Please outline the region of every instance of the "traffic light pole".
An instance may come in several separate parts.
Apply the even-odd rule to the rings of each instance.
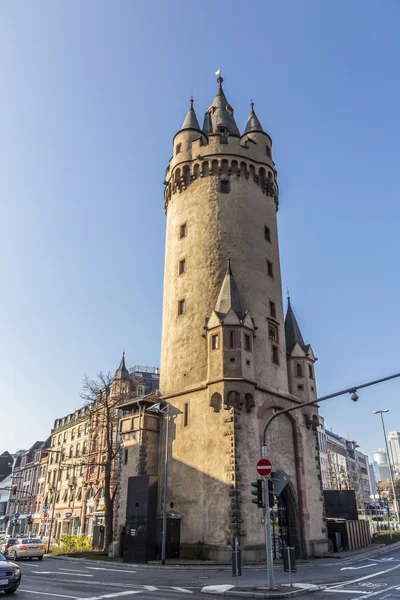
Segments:
[[[371,386],[400,377],[400,372],[393,375],[349,388],[313,400],[298,404],[276,412],[269,418],[264,427],[261,450],[263,458],[267,458],[267,431],[272,422],[281,415],[313,405],[317,406],[320,402],[347,394],[352,394],[352,401],[358,400],[357,390]],[[265,512],[265,527],[266,549],[266,559],[268,574],[268,589],[273,590],[274,586],[272,547],[272,541],[269,511],[268,478],[264,478]]]
[[[272,536],[270,515],[269,492],[269,484],[268,486],[269,478],[267,477],[263,477],[263,493],[264,497],[265,517],[264,515],[265,523],[266,556],[267,575],[268,587],[269,591],[274,589],[273,555],[272,557]],[[267,458],[266,453],[266,447],[263,446],[263,458]]]

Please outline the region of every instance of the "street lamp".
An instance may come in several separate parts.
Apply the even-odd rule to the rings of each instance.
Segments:
[[[302,403],[276,412],[269,418],[264,427],[261,447],[262,457],[267,457],[267,431],[272,422],[279,416],[308,406],[315,405],[323,401],[337,397],[346,394],[351,394],[351,400],[355,402],[359,399],[357,390],[375,385],[396,378],[400,377],[399,373],[393,375],[349,388],[340,391],[320,398]],[[272,537],[269,510],[268,478],[264,477],[264,484],[265,521],[266,558],[268,582],[268,589],[273,591],[274,587],[273,559],[272,552]]]
[[[162,538],[161,559],[162,565],[165,565],[166,555],[166,539],[167,531],[166,533],[167,521],[167,493],[168,471],[168,461],[169,439],[169,428],[170,404],[167,404],[165,408],[161,409],[159,402],[147,408],[147,412],[153,412],[165,415],[166,420],[165,441],[164,473],[163,505],[162,526]]]
[[[51,552],[50,551],[51,538],[52,534],[54,518],[55,511],[55,507],[57,495],[57,486],[59,478],[61,468],[62,458],[64,451],[62,447],[61,450],[48,450],[49,453],[61,454],[56,473],[56,477],[55,486],[53,497],[53,502],[51,518],[49,535],[48,542],[47,553]]]
[[[380,414],[381,418],[382,426],[385,442],[390,475],[393,494],[393,498],[395,509],[395,513],[398,522],[399,520],[399,512],[394,482],[393,469],[392,464],[390,458],[388,443],[386,433],[384,422],[383,413],[388,413],[390,409],[384,409],[382,410],[373,411],[373,414]]]

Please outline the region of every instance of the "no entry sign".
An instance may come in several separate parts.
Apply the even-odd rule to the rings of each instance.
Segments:
[[[272,469],[272,465],[270,461],[266,458],[262,458],[257,462],[257,466],[256,466],[258,474],[263,477],[268,477],[271,473]]]

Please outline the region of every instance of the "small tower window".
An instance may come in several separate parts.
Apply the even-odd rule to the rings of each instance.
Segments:
[[[182,148],[182,144],[180,143],[176,145],[176,155],[180,153]]]
[[[267,260],[267,269],[268,275],[272,278],[274,277],[273,270],[273,263],[271,261]]]
[[[184,315],[185,313],[185,301],[186,300],[182,299],[178,301],[178,316]]]
[[[244,334],[244,349],[247,351],[251,352],[251,340],[250,335],[246,334]]]
[[[272,362],[275,364],[279,365],[279,350],[277,346],[273,345],[272,346]]]
[[[302,391],[304,390],[304,386],[302,384],[298,384],[300,385],[297,385],[297,389],[301,391]]]
[[[269,340],[276,342],[278,342],[278,330],[276,326],[272,324],[269,324],[268,327],[268,334]]]
[[[230,348],[234,348],[234,331],[230,331],[229,334],[229,344]]]
[[[314,378],[313,368],[312,365],[310,365],[308,366],[309,372],[309,376],[311,379],[315,379]]]
[[[181,239],[187,236],[187,225],[188,224],[184,223],[180,225],[180,233],[179,235],[180,239]]]
[[[181,275],[185,273],[186,271],[186,263],[185,259],[181,259],[179,262],[179,267],[178,272],[179,270],[179,275]]]
[[[184,405],[184,426],[186,427],[188,424],[188,419],[189,405],[190,404],[186,403]]]
[[[266,153],[269,158],[273,157],[272,156],[270,147],[267,144],[266,147]]]
[[[219,338],[218,334],[214,334],[216,335],[212,335],[211,342],[212,350],[215,350],[219,348]]]
[[[227,180],[221,180],[221,193],[229,193],[229,181]]]
[[[296,366],[296,376],[299,377],[303,377],[303,373],[301,364],[298,363]]]
[[[270,315],[272,318],[276,318],[276,306],[274,302],[270,301],[269,303],[270,311]]]
[[[264,237],[266,241],[271,242],[271,233],[269,227],[268,227],[264,225]]]
[[[128,461],[128,449],[124,449],[124,465],[127,465]]]

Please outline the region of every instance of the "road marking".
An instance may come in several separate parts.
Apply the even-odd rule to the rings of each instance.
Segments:
[[[395,585],[390,587],[384,588],[386,589],[381,589],[377,591],[368,593],[365,597],[368,598],[378,595],[382,594],[390,590],[395,589],[398,587],[398,584]],[[352,600],[358,600],[357,598],[353,598]]]
[[[370,593],[369,592],[358,590],[352,590],[338,589],[334,589],[324,588],[324,591],[331,593],[331,592],[336,593],[358,594],[364,595],[368,595]],[[387,590],[382,590],[382,592],[385,591]]]
[[[194,593],[190,590],[184,588],[178,587],[171,587],[171,589],[182,592],[191,594]]]
[[[73,576],[77,574],[76,572],[65,572],[59,571],[58,573],[54,573],[54,572],[51,574],[57,574],[65,576]],[[80,577],[93,577],[93,575],[89,574],[80,574]]]
[[[78,598],[80,597],[66,595],[62,595],[58,594],[35,591],[19,588],[19,591],[24,592],[31,594],[45,595],[54,597],[71,599],[74,600],[82,600]]]
[[[141,586],[137,586],[140,587],[147,591],[156,591],[160,588],[154,586],[148,585],[145,585]]]
[[[400,568],[400,564],[389,569],[371,574],[363,577],[358,578],[354,580],[351,580],[347,582],[343,582],[339,584],[333,585],[332,588],[326,588],[329,590],[343,586],[345,586],[360,582],[387,573],[397,569]]]
[[[62,567],[58,570],[62,571],[73,572],[71,573],[86,574],[87,576],[86,571],[77,570],[73,569],[63,568]],[[92,576],[91,574],[90,576]]]
[[[369,564],[357,567],[345,567],[340,569],[340,571],[349,570],[355,570],[367,568],[375,566],[377,566],[377,563],[372,563],[374,564]]]
[[[86,597],[76,599],[78,600],[101,600],[110,598],[114,598],[124,596],[135,594],[142,593],[141,591],[122,591],[124,592],[119,592],[115,593],[92,597],[88,598]]]
[[[101,567],[85,567],[88,569],[100,571],[122,572],[125,573],[137,573],[137,571],[130,570],[124,569],[113,569]]]

